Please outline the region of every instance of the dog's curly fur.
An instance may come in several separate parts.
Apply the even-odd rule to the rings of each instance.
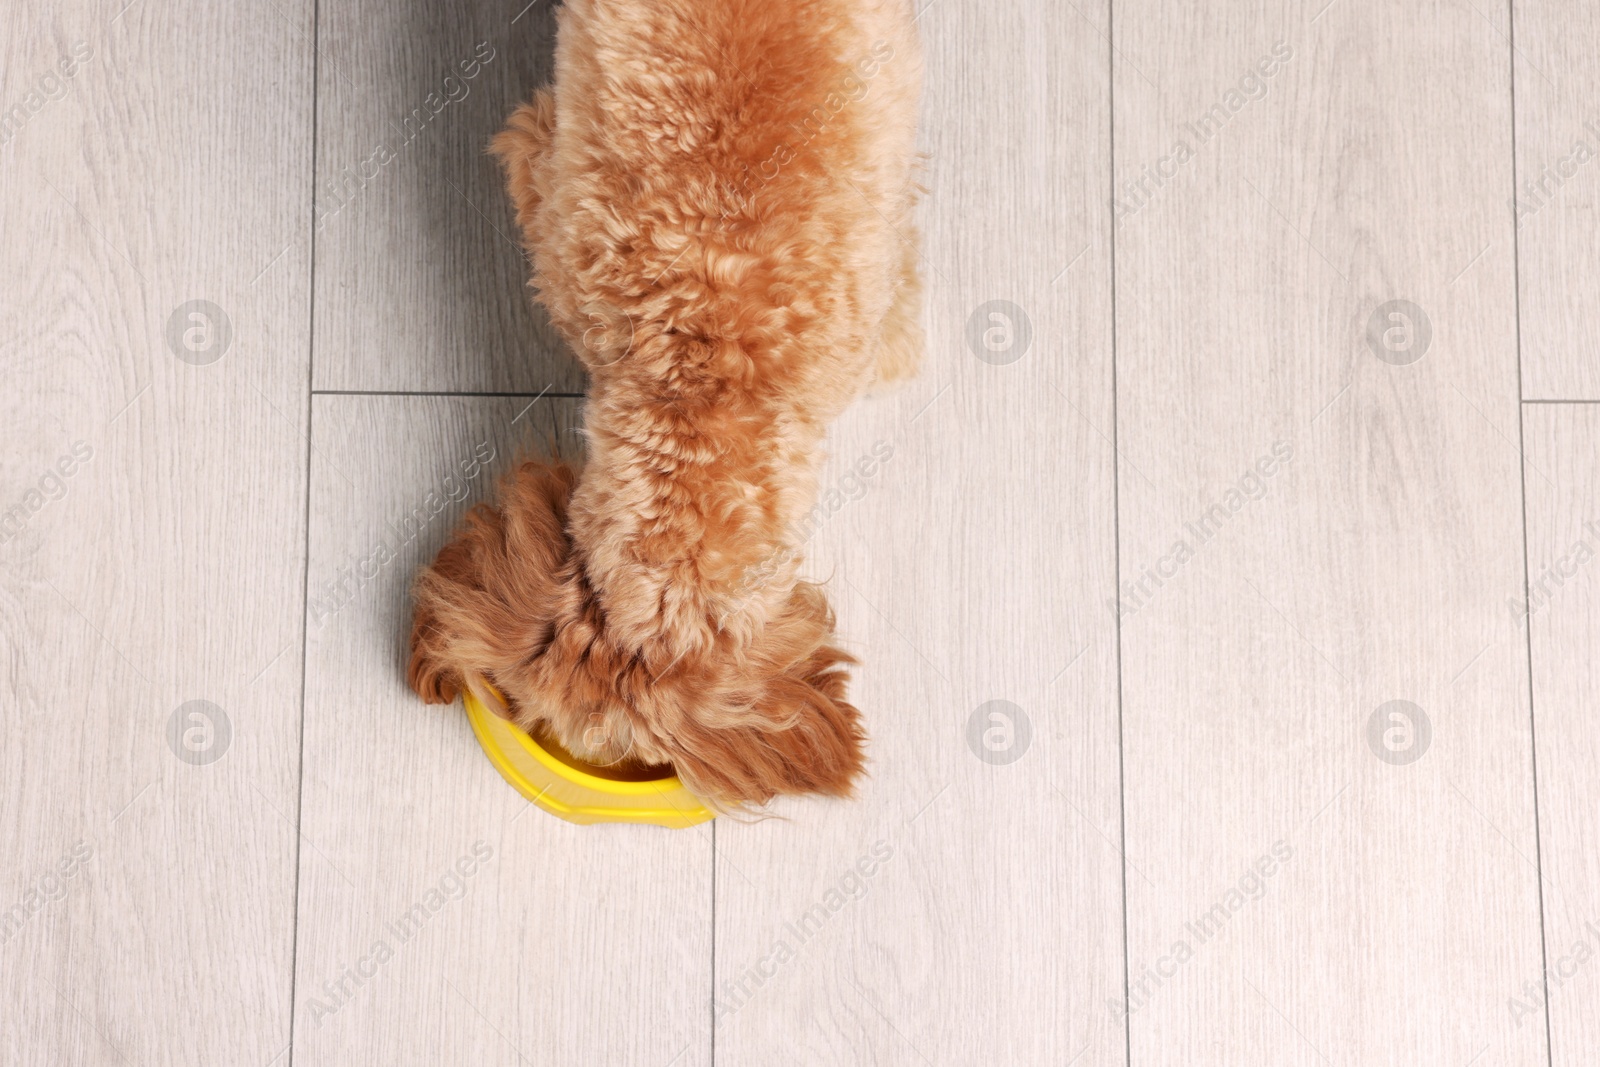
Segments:
[[[428,702],[451,702],[463,686],[483,697],[498,689],[525,727],[543,720],[567,749],[590,762],[671,763],[692,791],[723,809],[764,802],[781,793],[848,794],[863,764],[861,719],[844,695],[849,656],[833,645],[833,619],[820,587],[796,579],[800,520],[813,505],[825,427],[869,384],[911,375],[921,350],[913,209],[913,142],[922,63],[906,0],[572,0],[561,9],[554,85],[517,110],[491,147],[503,166],[542,305],[589,370],[586,462],[580,474],[564,464],[524,461],[502,485],[497,506],[478,505],[416,583],[409,683]]]

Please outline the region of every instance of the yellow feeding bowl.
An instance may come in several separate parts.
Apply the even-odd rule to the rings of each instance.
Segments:
[[[530,801],[559,818],[578,824],[621,822],[654,824],[672,828],[691,827],[711,819],[714,814],[686,789],[670,768],[622,764],[612,767],[594,767],[581,762],[546,736],[534,737],[468,693],[463,694],[466,711],[478,741],[500,774]]]

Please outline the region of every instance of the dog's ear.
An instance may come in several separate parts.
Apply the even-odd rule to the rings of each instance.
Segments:
[[[471,626],[470,607],[483,600],[482,560],[495,542],[503,539],[503,518],[498,510],[483,503],[472,508],[429,568],[420,572],[412,591],[414,604],[407,681],[424,703],[452,703],[464,684],[460,631]]]
[[[846,700],[847,666],[854,658],[825,642],[832,629],[832,619],[820,589],[802,582],[797,587],[785,613],[768,628],[766,647],[749,662],[758,690],[752,702],[731,701],[737,715],[711,716],[704,705],[675,731],[667,744],[675,769],[691,790],[714,803],[734,808],[765,803],[778,794],[811,793],[848,798],[863,770],[865,737],[857,709]],[[697,701],[692,686],[686,686],[682,698],[692,707]],[[803,641],[801,648],[784,647],[786,639]]]
[[[548,630],[565,603],[562,576],[570,549],[564,526],[567,504],[576,476],[566,463],[521,462],[500,486],[498,507],[480,503],[468,512],[432,565],[421,570],[412,589],[414,612],[407,676],[412,689],[427,703],[451,703],[462,688],[477,689],[525,660],[531,642]]]

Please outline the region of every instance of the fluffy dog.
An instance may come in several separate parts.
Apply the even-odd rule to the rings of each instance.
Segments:
[[[560,12],[554,84],[517,110],[494,144],[533,266],[537,299],[588,369],[587,456],[581,474],[563,463],[523,462],[502,485],[497,506],[478,505],[416,582],[409,683],[426,702],[452,702],[460,689],[502,693],[519,724],[548,729],[570,752],[589,762],[671,764],[691,790],[722,809],[762,803],[781,793],[848,795],[864,763],[859,712],[845,700],[847,654],[833,645],[833,618],[821,588],[797,579],[801,520],[813,505],[825,427],[868,385],[912,374],[921,348],[911,172],[922,63],[907,0],[570,0]]]

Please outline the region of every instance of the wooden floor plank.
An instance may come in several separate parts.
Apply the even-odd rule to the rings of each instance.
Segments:
[[[1510,212],[1511,113],[1506,5],[1400,6],[1348,1],[1325,6],[1276,3],[1225,10],[1139,2],[1116,5],[1117,300],[1124,739],[1128,884],[1131,1061],[1212,1064],[1545,1063],[1543,1027],[1515,1027],[1505,1001],[1540,966],[1537,856],[1525,646],[1505,599],[1522,585],[1516,319]]]
[[[378,0],[327,0],[319,5],[321,57],[318,73],[316,384],[323,389],[467,391],[582,391],[582,374],[523,287],[527,274],[498,169],[485,150],[513,108],[550,79],[555,7],[549,3],[481,0],[451,4],[383,3]]]
[[[404,685],[409,582],[472,502],[486,498],[521,446],[576,442],[577,402],[564,400],[318,396],[314,414],[304,787],[296,991],[295,1064],[345,1064],[352,1048],[382,1063],[709,1063],[711,829],[577,827],[533,808],[502,780],[479,748],[460,707],[424,707]],[[452,878],[458,860],[471,870]]]
[[[133,5],[121,1],[8,8],[0,89],[0,230],[6,237],[0,322],[0,427],[0,734],[0,1063],[267,1063],[288,1048],[292,967],[309,332],[309,205],[312,138],[312,3],[295,0],[237,10],[184,1]]]
[[[1539,405],[1526,407],[1529,595],[1507,603],[1513,615],[1526,616],[1531,644],[1537,745],[1546,958],[1544,977],[1529,974],[1522,987],[1512,991],[1507,1009],[1523,1027],[1540,1027],[1548,1000],[1552,1066],[1574,1067],[1591,1062],[1600,1043],[1600,854],[1593,845],[1600,835],[1600,791],[1594,770],[1600,766],[1600,733],[1595,729],[1594,709],[1600,697],[1600,674],[1593,652],[1600,643],[1600,507],[1600,406]]]
[[[1124,1063],[1123,1030],[1104,1005],[1122,985],[1115,632],[1105,601],[1113,585],[1108,165],[1109,69],[1104,27],[1065,4],[970,5],[946,0],[926,6],[919,22],[927,59],[922,131],[930,159],[924,215],[928,360],[916,383],[850,409],[833,433],[819,528],[808,547],[812,574],[826,579],[846,646],[861,657],[851,688],[872,733],[870,777],[856,802],[782,805],[792,820],[718,826],[716,1048],[719,1063]]]
[[[1511,208],[1516,215],[1522,322],[1523,382],[1528,399],[1600,400],[1600,314],[1591,295],[1600,290],[1600,105],[1600,65],[1595,62],[1594,42],[1600,39],[1600,11],[1595,5],[1547,0],[1520,0],[1515,4],[1516,188]]]

